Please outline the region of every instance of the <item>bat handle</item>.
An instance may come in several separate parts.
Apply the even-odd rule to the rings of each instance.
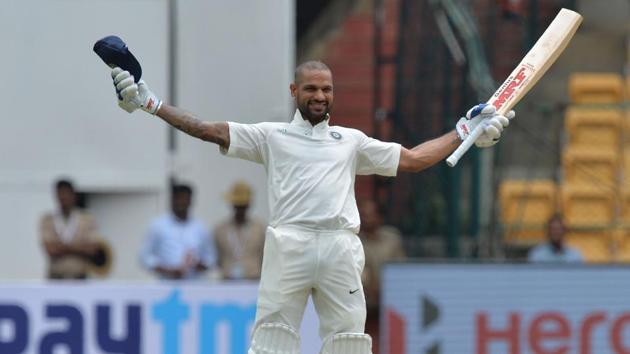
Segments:
[[[457,164],[459,160],[469,149],[483,133],[485,129],[485,123],[481,122],[471,133],[458,147],[446,160],[449,167],[453,167]]]

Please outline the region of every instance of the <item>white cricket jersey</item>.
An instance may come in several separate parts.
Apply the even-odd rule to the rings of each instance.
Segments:
[[[358,234],[360,222],[354,191],[355,175],[376,174],[395,177],[399,163],[401,148],[400,144],[383,142],[369,137],[359,130],[336,126],[329,126],[327,120],[321,122],[314,127],[296,111],[292,122],[265,122],[254,124],[244,124],[229,122],[230,145],[227,150],[221,149],[222,154],[264,164],[267,174],[269,208],[271,213],[269,222],[272,227],[291,225],[317,230],[331,230],[346,229]]]

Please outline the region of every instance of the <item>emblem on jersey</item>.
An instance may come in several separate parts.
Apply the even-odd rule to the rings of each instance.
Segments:
[[[331,131],[330,133],[331,137],[337,140],[340,140],[342,137],[343,136],[339,133],[335,131]]]

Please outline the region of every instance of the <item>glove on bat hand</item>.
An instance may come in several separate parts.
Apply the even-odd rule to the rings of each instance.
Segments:
[[[496,113],[496,108],[491,104],[481,103],[468,110],[465,117],[460,118],[456,125],[456,130],[459,137],[463,142],[480,123],[484,125],[484,133],[479,137],[475,143],[476,147],[489,147],[497,143],[505,127],[509,125],[511,119],[515,118],[515,112],[511,109],[505,116]]]

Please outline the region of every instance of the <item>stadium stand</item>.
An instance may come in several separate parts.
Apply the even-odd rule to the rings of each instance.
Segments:
[[[619,109],[604,109],[590,108],[570,107],[567,111],[565,117],[565,130],[567,134],[569,146],[575,147],[577,146],[590,148],[599,147],[604,147],[613,150],[618,150],[621,145],[624,122],[623,112]]]
[[[502,182],[499,188],[499,200],[501,204],[501,220],[504,230],[504,236],[506,241],[512,243],[534,243],[544,239],[545,235],[545,227],[547,220],[554,214],[557,197],[557,189],[555,183],[551,180],[507,180]]]
[[[621,103],[624,98],[624,85],[621,75],[614,73],[588,73],[578,72],[571,75],[569,79],[569,95],[573,104],[608,104]]]
[[[617,183],[621,156],[617,150],[601,147],[568,146],[563,150],[562,157],[562,161],[564,176],[564,183],[595,185],[601,186],[605,188],[614,189]]]

